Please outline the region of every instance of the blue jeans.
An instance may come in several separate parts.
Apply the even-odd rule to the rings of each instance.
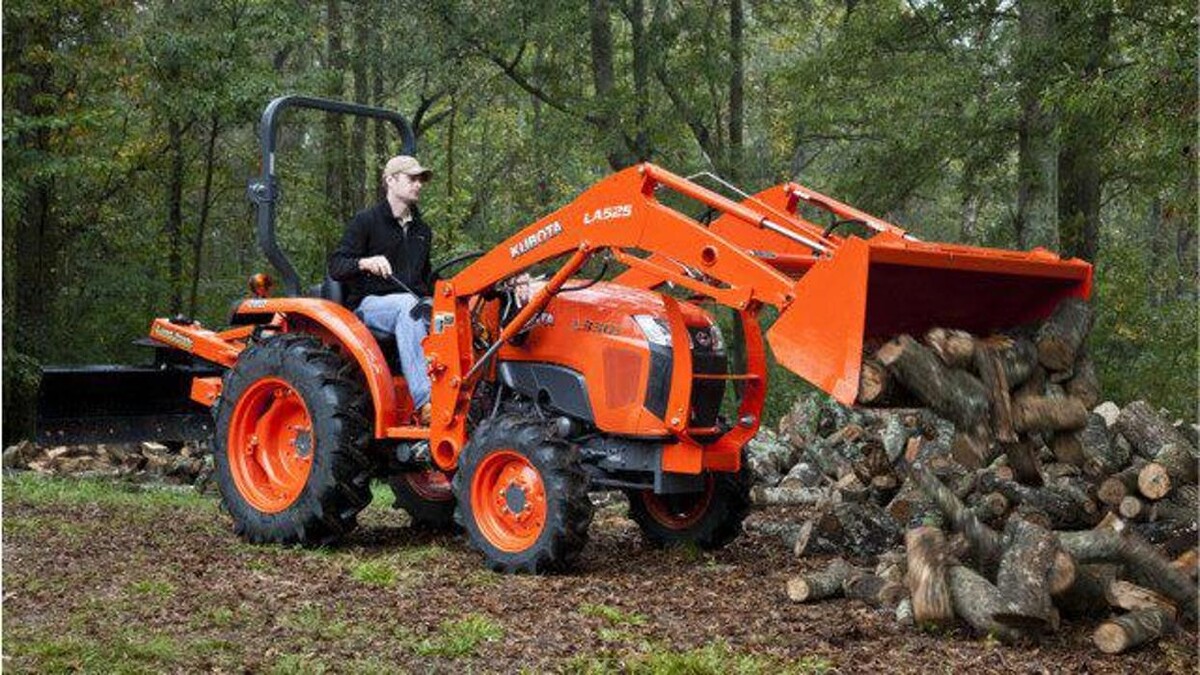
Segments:
[[[431,385],[427,370],[426,358],[421,346],[421,341],[429,332],[428,320],[411,318],[410,312],[421,300],[412,294],[398,293],[383,296],[373,295],[364,298],[355,312],[370,329],[394,333],[402,370],[415,407],[419,408],[430,401]]]

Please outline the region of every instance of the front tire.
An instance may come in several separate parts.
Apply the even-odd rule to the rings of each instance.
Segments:
[[[578,453],[567,443],[549,438],[543,426],[514,415],[502,415],[481,423],[461,454],[453,483],[457,504],[455,519],[466,531],[473,546],[481,551],[490,569],[506,573],[542,573],[567,570],[575,564],[587,540],[593,509],[587,493],[587,478],[580,464]]]
[[[309,335],[283,334],[247,346],[225,378],[222,393],[215,410],[214,462],[217,481],[224,505],[233,518],[235,533],[253,543],[301,544],[315,546],[330,544],[357,527],[356,515],[370,502],[370,465],[365,453],[370,437],[368,421],[369,399],[346,361]]]
[[[667,547],[691,543],[705,550],[714,550],[726,546],[739,536],[750,505],[749,492],[750,482],[744,462],[743,469],[736,473],[708,473],[705,478],[705,490],[697,493],[658,495],[651,490],[631,490],[627,492],[630,516],[638,525],[648,543],[656,547]]]

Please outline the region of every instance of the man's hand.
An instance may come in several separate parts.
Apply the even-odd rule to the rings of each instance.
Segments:
[[[372,256],[373,257],[362,258],[358,260],[358,269],[367,273],[385,278],[391,276],[393,272],[390,264],[386,257],[382,255]]]

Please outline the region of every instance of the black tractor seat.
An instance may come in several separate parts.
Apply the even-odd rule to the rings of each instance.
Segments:
[[[400,364],[396,342],[394,334],[386,331],[367,328],[375,339],[389,367],[394,374],[400,374]],[[345,306],[345,297],[342,283],[326,276],[322,283],[312,289],[312,295]]]

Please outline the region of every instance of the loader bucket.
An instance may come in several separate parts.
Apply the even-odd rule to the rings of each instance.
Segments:
[[[1060,301],[1070,296],[1089,297],[1091,286],[1092,265],[1076,259],[1063,260],[1048,251],[1017,252],[911,241],[881,234],[867,242],[852,236],[839,246],[834,255],[817,263],[793,286],[794,299],[766,334],[777,361],[845,404],[853,404],[857,394],[864,338],[886,339],[904,332],[919,338],[931,327],[956,328],[983,335],[1047,318]]]

